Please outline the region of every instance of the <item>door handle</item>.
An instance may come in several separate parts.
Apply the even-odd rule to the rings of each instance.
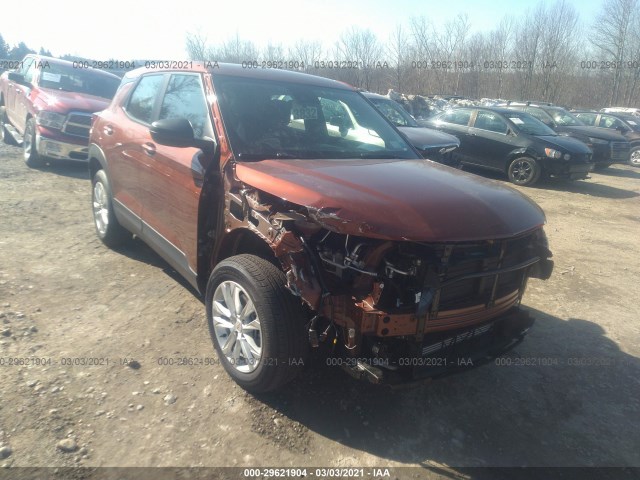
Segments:
[[[148,142],[141,145],[142,149],[144,150],[147,155],[152,156],[154,155],[156,151],[156,146],[152,143]]]
[[[113,127],[110,125],[106,125],[103,129],[104,134],[109,136],[113,134],[114,132]]]

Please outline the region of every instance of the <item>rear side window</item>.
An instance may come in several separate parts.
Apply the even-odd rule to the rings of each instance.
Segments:
[[[164,79],[164,75],[160,74],[143,76],[133,91],[130,97],[128,105],[126,109],[130,116],[138,120],[148,124],[152,121],[153,108]]]
[[[469,122],[471,115],[472,110],[459,110],[455,109],[447,112],[440,117],[440,120],[444,122],[458,125],[467,126]]]
[[[199,75],[177,74],[173,74],[170,80],[163,99],[160,110],[159,119],[185,118],[190,121],[196,138],[202,138],[205,136],[212,136],[208,113],[208,110]]]

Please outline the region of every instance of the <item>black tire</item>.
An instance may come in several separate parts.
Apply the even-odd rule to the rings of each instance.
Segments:
[[[629,165],[637,167],[640,167],[640,146],[632,148],[629,163]]]
[[[540,164],[534,159],[530,157],[517,157],[509,165],[507,172],[509,180],[513,183],[522,186],[529,186],[535,184],[540,178],[542,171]]]
[[[113,210],[112,194],[108,178],[104,170],[98,170],[92,180],[92,208],[95,228],[98,236],[105,245],[111,248],[117,247],[123,244],[132,235],[118,223]]]
[[[2,141],[6,144],[11,145],[17,145],[16,141],[6,128],[5,125],[9,123],[8,117],[6,113],[6,107],[0,105],[0,137]]]
[[[218,264],[211,274],[206,291],[206,311],[210,335],[223,367],[236,383],[244,389],[253,393],[262,393],[278,389],[291,381],[299,374],[308,358],[309,345],[305,331],[305,315],[300,302],[286,287],[286,279],[284,273],[272,263],[256,255],[242,254],[227,259]],[[236,293],[242,312],[251,312],[241,317],[228,308],[226,299]],[[225,317],[234,319],[235,325],[227,321]],[[214,302],[216,311],[216,323],[214,327]],[[225,354],[223,347],[232,346]],[[247,307],[251,300],[253,307]],[[259,347],[260,351],[256,353],[255,347]],[[238,359],[233,358],[238,351]]]
[[[23,155],[26,165],[32,168],[37,168],[43,166],[45,162],[43,158],[38,153],[36,147],[36,126],[34,118],[30,118],[27,122],[25,129],[23,140]]]
[[[611,166],[613,164],[611,163],[596,163],[594,166],[594,170],[603,170]]]

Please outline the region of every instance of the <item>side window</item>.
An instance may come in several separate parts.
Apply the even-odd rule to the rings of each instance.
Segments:
[[[575,115],[583,122],[587,125],[591,126],[595,126],[595,125],[597,114],[593,113],[579,113]]]
[[[154,105],[164,78],[163,74],[147,75],[141,78],[130,97],[126,110],[132,117],[145,123],[151,123]]]
[[[481,129],[497,133],[506,134],[508,131],[508,126],[497,114],[490,112],[483,111],[479,111],[476,118],[474,125],[475,128]]]
[[[193,128],[195,137],[202,138],[205,136],[212,137],[212,129],[210,125],[207,105],[201,84],[199,75],[179,74],[173,74],[164,95],[160,110],[159,119],[184,118],[189,120]]]
[[[471,110],[454,109],[445,113],[441,118],[442,122],[450,123],[463,126],[467,126],[472,112]]]

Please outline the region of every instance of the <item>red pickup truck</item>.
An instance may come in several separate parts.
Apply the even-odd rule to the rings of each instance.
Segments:
[[[37,167],[50,160],[63,160],[88,161],[88,141],[92,114],[102,110],[107,106],[118,88],[120,80],[117,76],[100,70],[78,67],[73,62],[37,55],[27,55],[19,65],[18,69],[3,73],[0,77],[0,136],[5,143],[22,145],[26,164],[31,167]]]

